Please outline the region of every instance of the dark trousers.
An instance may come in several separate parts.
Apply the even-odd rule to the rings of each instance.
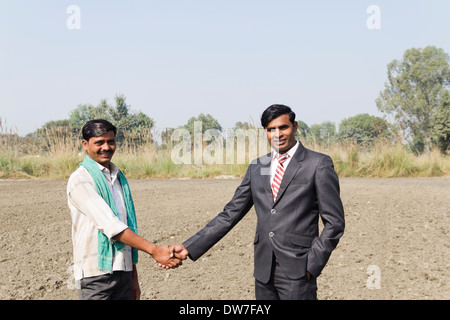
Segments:
[[[115,271],[111,274],[106,274],[98,276],[84,278],[79,281],[79,286],[78,293],[80,300],[132,300],[132,272]]]
[[[317,283],[315,278],[308,279],[306,275],[300,279],[292,280],[287,278],[274,256],[272,263],[271,277],[268,283],[263,283],[255,279],[255,295],[257,300],[317,300]]]

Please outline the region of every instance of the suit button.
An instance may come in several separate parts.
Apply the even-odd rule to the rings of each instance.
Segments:
[[[276,209],[271,209],[271,214],[275,214],[276,213]]]
[[[273,237],[274,235],[274,233],[273,232],[269,232],[269,237]]]

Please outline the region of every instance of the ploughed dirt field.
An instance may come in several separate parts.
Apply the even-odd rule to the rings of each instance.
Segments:
[[[415,178],[371,179],[341,178],[341,193],[346,215],[346,231],[324,270],[318,278],[318,299],[450,299],[450,237],[449,233],[450,189],[450,177],[437,178]],[[72,272],[71,220],[65,193],[66,181],[4,180],[0,182],[0,299],[78,299]],[[232,231],[196,262],[186,260],[182,266],[173,270],[163,270],[156,265],[151,257],[141,252],[138,268],[142,294],[141,299],[254,299],[253,250],[256,216],[253,208]],[[129,180],[134,197],[140,234],[151,241],[161,244],[172,244],[182,242],[195,233],[217,214],[231,198],[240,180],[209,179],[205,180]]]

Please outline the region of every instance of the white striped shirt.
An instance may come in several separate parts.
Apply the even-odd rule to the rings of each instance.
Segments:
[[[74,266],[74,272],[75,280],[79,280],[85,277],[90,277],[100,275],[107,273],[98,269],[98,246],[97,235],[99,230],[105,234],[110,240],[121,232],[127,228],[126,210],[124,201],[122,188],[118,176],[118,169],[115,165],[111,163],[112,171],[97,163],[105,176],[119,215],[119,219],[114,213],[105,201],[98,193],[94,182],[87,169],[81,166],[71,175],[68,181],[67,189],[68,205],[71,213],[72,223],[72,234]],[[127,246],[125,250],[116,253],[113,259],[113,271],[132,271],[131,247]]]

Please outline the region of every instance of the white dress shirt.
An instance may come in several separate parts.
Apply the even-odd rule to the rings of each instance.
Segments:
[[[74,265],[74,272],[75,280],[79,280],[85,277],[90,277],[108,273],[98,269],[98,231],[103,232],[110,240],[127,228],[127,217],[122,188],[119,179],[117,166],[111,163],[112,171],[97,163],[105,176],[115,204],[118,211],[119,219],[113,212],[106,202],[98,193],[93,179],[85,167],[81,166],[71,175],[68,181],[67,189],[68,205],[71,213],[72,223],[72,234]],[[132,271],[131,247],[127,245],[123,251],[116,252],[113,258],[113,271]]]

